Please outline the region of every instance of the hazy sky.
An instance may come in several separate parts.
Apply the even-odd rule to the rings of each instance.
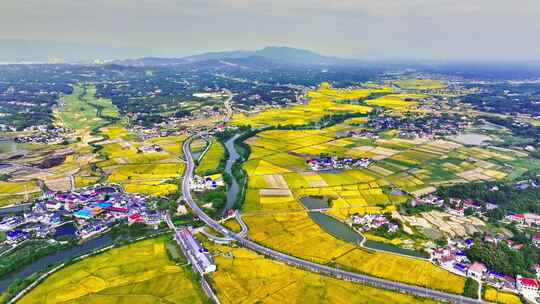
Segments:
[[[448,59],[540,59],[540,0],[313,0],[147,0],[0,0],[0,38],[48,40],[104,44],[122,47],[142,47],[154,50],[154,54],[173,56],[187,55],[207,51],[242,49],[253,49],[274,45],[307,48],[324,54],[357,57],[429,58]]]

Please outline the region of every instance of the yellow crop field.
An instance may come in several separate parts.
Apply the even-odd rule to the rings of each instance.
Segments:
[[[122,142],[120,143],[112,143],[103,145],[103,147],[99,152],[109,158],[113,158],[126,157],[137,155],[137,146],[128,142]]]
[[[149,139],[148,142],[154,143],[159,145],[163,150],[169,153],[174,155],[179,156],[182,154],[182,145],[183,141],[187,138],[187,135],[168,135],[170,136],[162,137],[157,137]]]
[[[274,215],[244,215],[243,218],[249,229],[249,237],[254,240],[275,249],[321,263],[327,263],[334,259],[339,257],[351,250],[356,246],[339,240],[331,236],[325,232],[316,224],[309,217],[306,212],[299,212],[297,213],[278,213]]]
[[[216,139],[212,139],[208,151],[204,154],[202,159],[198,165],[196,169],[196,174],[203,174],[206,172],[211,172],[217,170],[220,164],[220,161],[224,158],[225,154],[225,150],[222,144]]]
[[[363,105],[340,103],[337,101],[341,100],[356,99],[368,96],[373,90],[368,89],[352,90],[344,90],[332,89],[327,86],[322,85],[319,89],[308,93],[309,101],[305,104],[296,105],[288,108],[266,110],[250,116],[241,113],[233,116],[232,124],[237,125],[249,125],[258,127],[263,126],[292,125],[301,125],[320,121],[323,116],[328,115],[342,113],[360,113],[365,114],[370,112],[371,108]]]
[[[100,129],[100,133],[110,139],[117,139],[122,138],[128,135],[129,133],[124,127],[120,126],[112,126],[110,127],[102,128]]]
[[[373,99],[367,101],[366,104],[374,106],[379,106],[394,109],[404,109],[413,107],[419,104],[415,100],[427,97],[427,95],[419,94],[390,94],[385,96]]]
[[[133,193],[141,193],[149,195],[158,196],[164,196],[168,194],[172,193],[178,190],[178,184],[165,183],[158,181],[156,182],[136,182],[128,183],[123,185],[125,191]]]
[[[100,178],[99,177],[89,176],[75,176],[74,179],[76,188],[79,188],[87,186],[92,185],[98,182]]]
[[[108,178],[108,182],[116,182],[146,180],[150,180],[173,178],[179,177],[182,174],[184,167],[183,163],[158,163],[154,164],[129,164],[120,166],[114,170]]]
[[[465,280],[461,277],[453,274],[434,265],[427,261],[385,253],[379,252],[370,252],[358,248],[354,245],[331,236],[315,223],[306,213],[299,212],[297,213],[277,213],[273,215],[244,215],[244,220],[249,227],[249,235],[251,239],[275,249],[284,252],[320,263],[328,263],[333,261],[344,267],[357,271],[384,278],[421,286],[426,286],[455,293],[462,293]]]
[[[484,299],[487,301],[504,304],[521,304],[522,302],[519,296],[515,294],[501,291],[494,288],[490,286],[488,286],[485,291]]]
[[[459,294],[463,292],[465,280],[463,277],[453,274],[427,261],[401,256],[380,252],[369,252],[363,249],[356,249],[336,259],[337,263],[350,269],[370,274],[379,277],[411,284],[433,288]]]
[[[439,80],[427,79],[403,79],[393,82],[400,87],[404,89],[423,90],[427,90],[440,89],[445,87],[446,85],[443,81]]]
[[[215,246],[210,250],[218,250],[222,252],[230,252],[235,258],[219,256],[215,260],[219,271],[211,275],[212,286],[216,289],[221,302],[226,304],[243,303],[354,303],[374,304],[395,303],[436,303],[430,300],[419,298],[399,293],[344,281],[309,272],[285,265],[265,258],[255,253],[242,248],[230,248],[222,246]]]
[[[156,303],[162,302],[185,303],[205,303],[205,298],[196,281],[191,278],[190,270],[176,265],[167,258],[164,246],[164,238],[156,238],[142,241],[121,247],[112,249],[103,253],[84,259],[61,269],[51,275],[22,298],[18,303],[42,303],[46,304],[61,303]]]
[[[8,182],[0,181],[0,194],[5,196],[6,195],[24,194],[27,193],[38,192],[41,190],[40,189],[35,181],[31,181],[17,182],[19,181]]]

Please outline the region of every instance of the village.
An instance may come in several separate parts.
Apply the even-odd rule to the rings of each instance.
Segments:
[[[0,221],[0,231],[4,232],[6,236],[4,243],[6,250],[12,250],[26,240],[33,239],[46,239],[55,240],[64,237],[75,237],[83,240],[91,238],[106,232],[114,225],[123,219],[130,223],[143,223],[157,227],[163,220],[163,212],[152,210],[153,202],[149,197],[138,194],[125,193],[119,185],[111,184],[103,185],[99,184],[67,192],[46,193],[44,198],[36,201],[28,208],[17,214],[4,216]]]
[[[486,212],[499,208],[498,205],[467,199],[451,198],[447,200],[433,193],[411,199],[407,204],[412,208],[420,208],[421,212],[415,215],[406,215],[395,212],[384,214],[354,214],[346,222],[361,234],[379,232],[374,234],[385,238],[399,236],[399,230],[403,231],[405,236],[411,236],[415,234],[411,227],[418,231],[428,231],[427,226],[432,230],[440,230],[437,240],[425,242],[422,250],[429,254],[429,261],[453,273],[476,280],[476,281],[505,291],[519,294],[534,303],[539,296],[540,264],[534,264],[528,271],[532,276],[512,275],[491,269],[483,262],[470,259],[468,252],[477,243],[483,246],[507,246],[511,251],[518,252],[525,249],[524,241],[513,240],[512,234],[489,231],[485,224],[488,220]],[[500,225],[514,227],[529,238],[526,242],[540,249],[540,215],[533,213],[509,213],[499,220]],[[535,180],[514,182],[511,188],[521,191],[532,187],[536,188],[540,187]],[[400,240],[403,248],[410,244],[410,240]],[[494,192],[499,191],[499,187],[493,186],[487,191]]]
[[[538,297],[540,273],[540,264],[534,264],[528,271],[536,277],[526,277],[519,275],[514,276],[491,269],[484,263],[470,260],[466,253],[479,241],[482,245],[495,247],[504,244],[509,250],[517,252],[524,250],[525,244],[521,241],[513,240],[511,235],[487,231],[477,231],[474,235],[476,240],[466,234],[458,236],[448,237],[445,245],[427,247],[426,251],[430,254],[432,262],[456,274],[469,277],[499,289],[520,294],[534,303]],[[434,194],[430,194],[413,200],[409,203],[414,206],[428,205],[443,209],[448,214],[460,218],[476,217],[487,221],[486,212],[500,207],[494,204],[477,202],[471,199],[449,199],[448,202]],[[500,225],[509,225],[530,238],[526,241],[540,249],[540,215],[533,213],[507,213],[502,219],[498,221]],[[520,181],[513,184],[513,188],[519,191],[532,187],[536,188],[540,187],[535,181]],[[494,192],[499,191],[499,187],[493,186],[487,191]]]
[[[361,158],[359,159],[347,157],[348,158],[344,158],[325,156],[319,156],[321,157],[314,158],[307,161],[306,162],[309,168],[314,171],[320,171],[336,169],[366,168],[372,164],[372,160],[368,158]]]
[[[449,116],[442,116],[409,114],[409,116],[401,117],[397,117],[386,115],[382,115],[371,119],[367,125],[377,131],[381,131],[391,129],[396,129],[399,131],[397,136],[400,138],[405,138],[412,139],[416,138],[435,139],[443,136],[454,135],[472,126],[472,121],[467,119],[462,119],[461,117]],[[376,134],[368,131],[365,135],[371,138]]]

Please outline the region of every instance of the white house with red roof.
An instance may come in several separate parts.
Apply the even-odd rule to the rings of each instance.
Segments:
[[[128,218],[129,223],[142,222],[143,222],[144,219],[143,218],[140,214],[137,213],[130,215]]]
[[[480,280],[482,279],[483,275],[487,272],[487,268],[484,264],[479,262],[475,262],[468,268],[467,272],[467,276]]]
[[[516,281],[516,286],[518,291],[522,293],[538,292],[538,286],[539,288],[538,282],[536,279],[530,278],[525,278],[518,275]]]
[[[525,215],[521,213],[517,213],[515,214],[511,214],[506,216],[506,219],[512,222],[516,222],[522,224],[524,223],[525,219]]]

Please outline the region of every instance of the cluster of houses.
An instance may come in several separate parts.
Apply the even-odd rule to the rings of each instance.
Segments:
[[[162,148],[159,145],[155,144],[146,143],[141,145],[137,148],[138,152],[143,153],[149,153],[162,152]]]
[[[540,275],[540,265],[535,265],[535,270],[537,278],[525,278],[520,276],[515,277],[489,270],[483,263],[477,262],[471,263],[464,251],[473,245],[473,241],[469,238],[464,240],[453,240],[449,241],[448,245],[431,249],[429,251],[432,257],[433,261],[442,267],[454,273],[464,276],[470,277],[476,280],[484,282],[497,288],[502,288],[508,291],[518,292],[524,294],[529,294],[532,290],[536,296],[538,290],[538,283],[537,279]]]
[[[521,226],[530,227],[540,227],[540,215],[532,213],[512,213],[514,214],[510,214],[506,215],[505,219],[510,222],[517,224]]]
[[[382,226],[387,225],[388,229],[388,232],[393,233],[397,232],[399,230],[399,226],[397,224],[393,223],[387,219],[385,215],[381,214],[367,214],[363,215],[352,215],[352,221],[353,225],[357,226],[363,232],[378,228]]]
[[[442,208],[444,208],[447,213],[457,216],[462,217],[465,215],[465,211],[469,209],[473,210],[475,214],[482,214],[484,210],[490,210],[498,208],[498,206],[494,204],[489,203],[481,204],[475,200],[469,199],[462,199],[450,198],[448,202],[436,195],[432,194],[429,194],[424,196],[413,199],[410,203],[412,207],[423,205],[430,205]]]
[[[60,144],[65,140],[66,136],[66,129],[62,128],[53,128],[49,129],[45,126],[39,126],[28,132],[32,132],[27,135],[20,135],[14,138],[14,141],[18,143],[28,143],[51,144]]]
[[[443,136],[454,135],[471,126],[472,122],[468,120],[460,118],[444,118],[432,115],[425,115],[423,116],[402,117],[382,116],[378,116],[369,121],[368,125],[378,131],[390,129],[395,129],[399,130],[398,137],[403,138],[423,138],[432,139],[439,138]]]
[[[367,139],[379,139],[379,135],[375,132],[364,129],[360,130],[358,130],[350,131],[348,135],[351,137],[356,138]]]
[[[136,134],[140,139],[145,140],[153,138],[161,137],[165,137],[171,135],[179,135],[184,133],[184,131],[176,131],[178,124],[178,118],[170,118],[172,121],[168,124],[157,124],[153,127],[144,127],[136,125],[131,126],[129,129],[130,132]],[[127,115],[133,118],[135,114]]]
[[[36,238],[48,238],[53,239],[59,236],[66,235],[65,232],[71,230],[71,236],[86,239],[106,231],[120,220],[126,220],[130,223],[141,222],[151,225],[158,225],[163,219],[164,214],[153,209],[154,202],[144,195],[124,193],[120,186],[112,184],[106,185],[95,185],[68,192],[49,193],[42,199],[37,201],[29,208],[24,210],[18,214],[5,216],[0,222],[0,230],[6,233],[6,244],[15,245],[27,239]],[[70,225],[73,229],[67,229]]]
[[[215,175],[204,176],[200,176],[196,175],[193,179],[191,185],[191,189],[194,191],[198,192],[202,192],[208,190],[213,190],[220,187],[224,186],[223,176],[220,174],[213,174]]]
[[[337,169],[365,168],[372,164],[372,160],[368,158],[352,158],[348,157],[344,158],[325,156],[322,156],[306,161],[306,163],[311,170],[318,171]]]

